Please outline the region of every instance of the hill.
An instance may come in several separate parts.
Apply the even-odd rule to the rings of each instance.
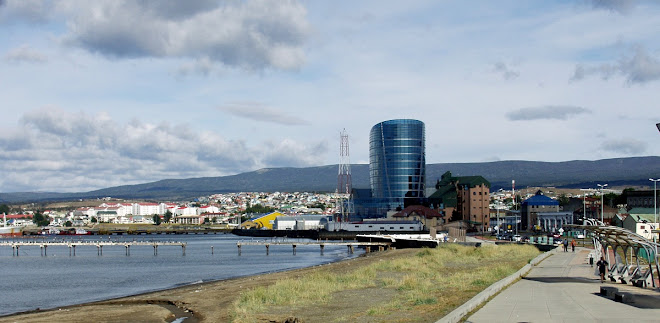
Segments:
[[[72,193],[0,193],[0,202],[5,203],[48,201],[110,197],[129,199],[178,200],[225,192],[258,191],[268,192],[279,191],[289,192],[296,191],[334,191],[337,184],[338,165],[333,165],[303,168],[268,168],[230,176],[181,179],[167,179],[144,184],[117,186],[88,192]],[[427,186],[431,188],[444,172],[449,171],[455,176],[481,175],[491,182],[492,189],[510,188],[512,179],[516,179],[516,187],[537,186],[575,188],[594,188],[596,183],[607,183],[611,186],[630,186],[649,185],[648,179],[660,176],[660,157],[633,157],[587,161],[546,162],[526,161],[503,161],[479,163],[440,163],[427,165]],[[369,188],[369,170],[366,164],[351,165],[353,185],[356,188]]]

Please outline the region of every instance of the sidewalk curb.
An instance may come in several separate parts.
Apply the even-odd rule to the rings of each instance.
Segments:
[[[436,322],[437,323],[453,323],[460,322],[463,317],[485,302],[491,297],[496,294],[517,279],[525,275],[535,266],[553,253],[557,252],[558,248],[546,252],[536,257],[515,273],[494,283],[454,310]]]

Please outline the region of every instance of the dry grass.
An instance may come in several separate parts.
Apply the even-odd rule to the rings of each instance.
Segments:
[[[344,273],[333,273],[321,269],[298,278],[287,278],[267,287],[261,287],[243,292],[234,304],[232,316],[235,322],[253,322],[261,320],[278,321],[280,317],[296,317],[306,322],[323,321],[317,317],[324,307],[333,312],[331,316],[355,322],[419,322],[434,321],[466,301],[491,284],[515,272],[540,253],[533,246],[519,245],[485,246],[478,248],[448,244],[436,249],[421,249],[414,256],[379,262]],[[389,297],[383,299],[369,294],[388,292]],[[342,292],[351,290],[356,291],[351,298]]]

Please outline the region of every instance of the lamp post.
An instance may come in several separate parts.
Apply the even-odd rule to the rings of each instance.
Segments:
[[[603,196],[604,198],[603,189],[609,184],[597,184],[601,193],[601,222],[604,223],[604,201]]]
[[[657,207],[657,182],[660,181],[660,179],[650,179],[652,178],[648,179],[653,182],[654,182],[654,226],[656,226],[656,230],[658,229],[657,225],[658,221],[657,216],[658,216]],[[654,241],[656,240],[654,234]],[[660,124],[658,124],[659,126],[659,130],[660,128]]]

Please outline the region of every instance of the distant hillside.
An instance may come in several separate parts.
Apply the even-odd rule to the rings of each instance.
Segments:
[[[301,168],[269,168],[230,176],[183,179],[168,179],[144,184],[120,186],[78,193],[0,193],[0,203],[13,203],[27,201],[45,201],[110,197],[130,199],[178,200],[224,192],[257,191],[271,192],[276,191],[290,192],[295,191],[334,191],[337,184],[338,165]],[[427,185],[431,188],[444,172],[449,171],[456,176],[481,175],[491,182],[493,189],[507,188],[511,187],[511,180],[515,178],[517,187],[540,186],[583,188],[595,187],[595,183],[607,183],[611,186],[634,185],[649,185],[648,178],[660,177],[660,157],[635,157],[587,161],[547,162],[521,161],[504,161],[481,163],[444,163],[427,165]],[[369,175],[368,164],[351,165],[353,185],[356,188],[369,188]]]

